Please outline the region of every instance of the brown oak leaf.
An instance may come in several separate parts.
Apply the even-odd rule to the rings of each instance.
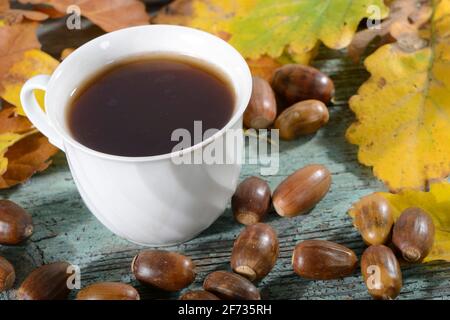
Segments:
[[[8,11],[10,9],[10,5],[9,0],[0,0],[0,13],[2,13]]]
[[[4,102],[3,101],[3,106],[0,111],[0,135],[6,133],[18,133],[22,134],[34,129],[33,126],[29,120],[25,117],[21,116],[17,116],[15,112],[15,107]]]
[[[1,90],[1,84],[5,75],[14,63],[20,60],[25,52],[33,49],[37,49],[41,47],[36,34],[36,31],[38,27],[38,23],[34,22],[24,22],[19,24],[7,25],[0,27],[0,92]]]
[[[51,157],[57,153],[58,149],[48,142],[48,139],[40,133],[37,132],[22,139],[9,148],[5,155],[8,160],[8,166],[7,170],[0,178],[0,189],[4,188],[8,188],[21,183],[27,180],[34,174],[46,170],[51,163]]]
[[[73,5],[78,7],[82,16],[84,16],[107,32],[113,31],[127,27],[148,24],[150,18],[146,11],[145,5],[141,1],[135,0],[58,0],[18,0],[22,3],[28,3],[41,5],[43,4],[53,6],[58,12],[66,13],[68,8]]]
[[[50,158],[57,153],[58,149],[48,142],[48,139],[36,130],[28,119],[15,113],[15,107],[4,103],[0,113],[0,171],[2,174],[0,177],[0,189],[7,188],[22,183],[30,178],[33,174],[43,171],[49,166],[51,162]]]
[[[397,41],[404,51],[414,51],[423,48],[428,43],[419,36],[419,30],[430,18],[432,14],[432,8],[428,0],[395,0],[390,3],[390,16],[378,25],[361,31],[356,34],[348,48],[348,54],[356,63],[360,58],[369,44],[377,37],[381,38],[380,44]]]

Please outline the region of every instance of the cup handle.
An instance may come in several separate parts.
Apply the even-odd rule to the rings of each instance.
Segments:
[[[50,124],[48,117],[44,111],[43,111],[38,103],[34,94],[35,89],[46,91],[50,76],[46,75],[38,75],[28,80],[22,88],[20,95],[21,102],[26,115],[36,128],[48,138],[53,145],[64,151],[64,147],[63,140]]]

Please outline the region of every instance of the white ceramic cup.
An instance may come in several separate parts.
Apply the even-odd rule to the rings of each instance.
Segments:
[[[220,69],[229,79],[235,92],[235,108],[231,119],[217,134],[181,152],[186,153],[199,153],[208,145],[227,135],[230,129],[242,129],[242,117],[251,95],[252,79],[248,66],[240,54],[226,42],[208,33],[186,27],[163,25],[150,25],[125,29],[103,35],[83,45],[66,58],[58,67],[52,76],[40,75],[29,80],[22,89],[21,99],[25,112],[34,125],[56,146],[66,153],[71,172],[77,187],[85,203],[93,214],[114,233],[135,243],[150,246],[172,245],[191,239],[212,224],[223,212],[236,187],[240,171],[240,161],[229,164],[175,164],[171,154],[145,157],[125,157],[106,154],[91,149],[79,143],[71,136],[67,122],[67,108],[74,92],[83,81],[105,66],[127,57],[153,53],[181,54],[202,60]],[[45,90],[46,114],[41,110],[32,92],[37,89]],[[214,102],[211,102],[211,112],[214,112]]]

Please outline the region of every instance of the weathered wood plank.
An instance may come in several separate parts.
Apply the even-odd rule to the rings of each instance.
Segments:
[[[275,268],[259,285],[264,297],[272,299],[365,299],[369,298],[359,272],[348,278],[332,281],[311,281],[299,278],[293,274],[290,264],[292,250],[298,241],[306,239],[327,239],[349,246],[360,255],[364,247],[360,237],[353,227],[346,211],[350,205],[360,197],[377,190],[383,190],[383,186],[371,175],[371,170],[358,164],[356,160],[356,148],[345,141],[344,132],[354,118],[347,105],[347,100],[367,77],[363,67],[352,63],[343,52],[329,50],[322,48],[314,64],[332,77],[337,87],[336,103],[331,108],[331,122],[316,135],[291,142],[281,142],[280,173],[266,178],[273,189],[282,179],[296,169],[310,163],[320,163],[327,166],[333,174],[333,182],[330,194],[307,215],[290,219],[284,219],[272,214],[268,222],[279,232],[281,251]],[[0,254],[10,260],[17,268],[17,286],[35,266],[59,260],[66,260],[82,268],[82,286],[98,281],[123,281],[135,285],[143,298],[176,298],[177,294],[168,294],[145,288],[136,282],[130,272],[131,259],[142,247],[130,243],[115,236],[100,224],[83,204],[70,175],[64,155],[60,153],[55,157],[53,165],[44,173],[37,176],[22,186],[0,192],[0,197],[10,199],[19,203],[30,211],[36,224],[35,232],[30,241],[18,247],[0,246]],[[192,257],[198,267],[198,278],[191,288],[200,287],[204,276],[213,270],[228,269],[232,244],[242,227],[234,222],[229,208],[220,219],[193,241],[167,249],[182,252]],[[407,266],[403,268],[404,282],[401,299],[421,298],[426,299],[437,299],[450,298],[450,263],[432,263],[427,265]],[[57,22],[48,24],[42,38],[45,50],[56,56],[66,47],[75,47],[101,33],[100,29],[88,25],[81,31],[67,31]],[[255,165],[243,165],[242,178],[252,175],[259,175],[259,168]],[[0,299],[14,298],[14,290],[0,295]]]

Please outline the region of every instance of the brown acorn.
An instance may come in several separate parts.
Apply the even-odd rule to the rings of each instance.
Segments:
[[[274,208],[279,215],[286,217],[292,217],[306,213],[316,205],[327,193],[331,185],[331,174],[327,168],[321,165],[313,164],[300,169],[289,176],[283,181],[281,182],[274,192],[272,197]]]
[[[419,208],[407,208],[400,216],[395,223],[394,227],[392,240],[397,249],[401,252],[404,259],[409,262],[421,262],[430,252],[434,242],[435,228],[433,221],[429,215],[423,210]]]
[[[308,240],[298,243],[293,252],[292,261],[294,272],[300,276],[308,279],[323,280],[335,279],[345,277],[353,273],[357,265],[358,260],[355,253],[349,248],[333,242],[321,240]]]
[[[133,259],[131,269],[137,280],[147,285],[171,292],[178,291],[188,286],[194,281],[196,276],[195,271],[195,266],[193,262],[190,258],[175,252],[171,252],[159,250],[148,250],[142,251]]]
[[[139,294],[135,288],[127,284],[116,282],[100,282],[91,285],[80,290],[77,295],[77,300],[140,300]]]
[[[18,290],[17,297],[20,300],[61,300],[66,299],[70,291],[67,284],[68,279],[72,275],[68,271],[70,264],[66,262],[57,262],[45,265],[44,265],[36,269],[28,275]]]
[[[10,262],[4,258],[0,256],[0,292],[2,292],[11,289],[15,281],[15,272],[14,268]]]
[[[25,240],[30,237],[33,232],[32,218],[30,214],[20,206],[9,200],[0,200],[0,225],[2,226],[0,229],[0,244],[7,245],[17,245]]]
[[[277,118],[274,125],[275,129],[279,129],[279,135],[281,139],[288,140],[292,140],[304,135],[312,134],[316,132],[328,122],[329,118],[329,113],[325,104],[318,100],[314,100],[306,100],[299,102],[284,110]]]
[[[203,288],[207,291],[211,292],[215,295],[222,299],[227,300],[259,300],[261,299],[259,291],[249,280],[237,274],[229,272],[223,271],[216,271],[209,274],[205,279],[203,284]]]
[[[231,257],[231,266],[234,271],[235,272],[249,279],[250,281],[259,280],[263,278],[271,271],[275,264],[278,257],[279,249],[279,244],[276,232],[268,224],[258,223],[249,226],[244,229],[235,241]]]
[[[335,90],[333,82],[330,78],[315,68],[309,66],[297,64],[287,64],[276,70],[272,82],[272,87],[274,91],[285,99],[287,103],[291,105],[297,102],[310,99],[319,100],[326,104],[329,103],[334,95]]]
[[[267,182],[257,177],[250,177],[247,178],[239,184],[231,200],[232,211],[236,220],[243,224],[248,225],[262,221],[269,211],[271,203],[271,191]]]
[[[195,290],[193,291],[189,291],[183,294],[179,299],[180,300],[220,300],[218,297],[211,293],[203,290]]]
[[[245,126],[249,128],[262,129],[270,127],[276,118],[277,110],[275,95],[269,83],[265,80],[259,77],[253,76],[253,85],[252,94],[249,103],[245,112],[244,111],[243,119]]]
[[[361,259],[361,271],[369,293],[374,299],[379,299],[388,300],[395,299],[401,291],[402,283],[402,276],[400,266],[394,254],[391,249],[383,245],[374,245],[367,248],[364,252]]]
[[[354,217],[354,225],[359,231],[365,243],[369,245],[377,245],[386,243],[390,237],[391,232],[394,221],[392,209],[388,201],[380,195],[375,193],[362,198],[356,203],[352,207],[349,211]]]

